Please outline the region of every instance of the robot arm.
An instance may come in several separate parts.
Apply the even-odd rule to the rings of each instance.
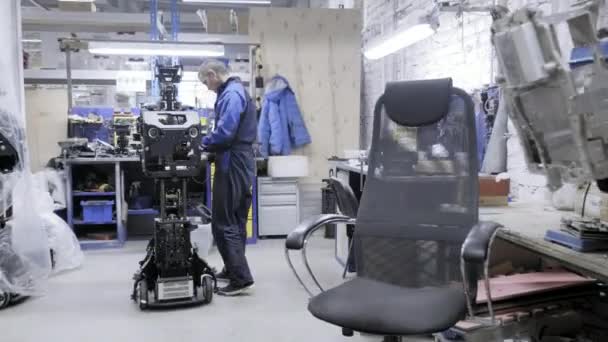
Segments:
[[[500,83],[511,112],[511,116],[520,135],[530,169],[547,173],[549,188],[558,189],[564,181],[596,180],[601,191],[608,191],[608,71],[605,59],[601,52],[595,26],[599,2],[592,1],[583,6],[568,12],[550,16],[543,16],[534,10],[525,8],[495,20],[492,27],[492,37],[502,72]],[[572,50],[579,59],[571,61]]]

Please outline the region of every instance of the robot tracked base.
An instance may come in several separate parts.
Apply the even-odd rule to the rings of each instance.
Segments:
[[[171,242],[183,240],[184,233],[189,235],[188,221],[175,220],[171,222],[156,222],[156,228],[159,233],[149,242],[145,259],[140,262],[140,269],[134,276],[135,281],[131,298],[137,303],[142,310],[147,309],[197,305],[211,303],[216,286],[216,279],[213,271],[205,261],[197,255],[197,251],[191,247],[189,239],[187,243],[178,245],[190,247],[183,249]]]

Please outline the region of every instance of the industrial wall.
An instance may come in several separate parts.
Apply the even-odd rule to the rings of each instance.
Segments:
[[[373,108],[375,102],[383,91],[385,83],[390,81],[452,77],[456,86],[470,91],[492,83],[497,72],[497,65],[491,42],[490,27],[492,22],[490,16],[485,14],[465,14],[460,19],[453,13],[441,13],[440,18],[440,27],[435,35],[430,38],[408,47],[399,52],[376,61],[364,60],[364,87],[362,103],[362,147],[368,147],[371,136]],[[420,10],[431,10],[434,1],[422,0],[366,0],[364,4],[364,43],[375,36],[389,34],[394,27],[393,14],[404,9],[406,14]],[[543,176],[534,176],[527,173],[518,140],[508,139],[510,171],[514,187],[523,188],[522,193],[535,200],[542,199],[547,196],[544,188],[545,180]],[[548,14],[566,10],[577,0],[507,0],[507,5],[512,11],[525,5],[539,9]],[[472,5],[491,5],[502,1],[486,0],[470,0]],[[602,9],[600,25],[606,22],[606,10]]]
[[[363,140],[368,144],[371,130],[371,118],[375,101],[383,91],[384,84],[388,81],[446,77],[453,77],[455,86],[470,90],[491,83],[496,72],[490,36],[491,19],[489,15],[481,14],[464,14],[463,18],[458,18],[452,13],[443,13],[440,17],[441,26],[436,34],[430,38],[377,61],[364,61],[364,81],[363,118],[368,123],[364,125]],[[364,41],[381,34],[389,34],[393,27],[393,14],[397,11],[405,9],[406,13],[417,10],[433,8],[433,1],[423,0],[367,0],[364,4]],[[512,10],[525,5],[538,8],[545,13],[553,13],[565,10],[577,0],[508,0],[508,7]],[[495,0],[471,0],[471,4],[488,5],[493,4]]]
[[[328,174],[327,158],[336,155],[341,155],[345,149],[357,149],[359,145],[359,133],[361,61],[361,13],[357,10],[251,8],[249,33],[252,38],[261,41],[261,54],[264,76],[269,77],[279,74],[288,79],[295,93],[308,128],[312,137],[312,144],[295,153],[309,156],[310,166],[310,175],[309,182],[318,182]]]

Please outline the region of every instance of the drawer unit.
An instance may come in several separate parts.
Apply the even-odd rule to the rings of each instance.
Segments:
[[[299,201],[297,179],[274,179],[266,177],[258,177],[258,226],[259,236],[263,237],[268,236],[285,236],[291,232],[296,227],[299,222]]]
[[[260,195],[281,194],[297,194],[297,181],[287,181],[283,180],[273,181],[268,178],[260,178],[258,192]]]
[[[294,204],[290,206],[266,206],[262,208],[259,213],[259,232],[260,236],[285,236],[295,229],[297,222],[297,208]]]
[[[293,206],[297,205],[297,195],[293,194],[275,194],[271,195],[267,195],[259,196],[259,206],[272,206],[289,205],[293,205]]]

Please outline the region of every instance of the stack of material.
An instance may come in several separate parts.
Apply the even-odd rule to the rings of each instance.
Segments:
[[[490,279],[491,297],[495,308],[497,312],[509,312],[520,307],[543,303],[551,303],[557,301],[588,295],[595,293],[594,279],[584,277],[568,271],[560,270],[553,270],[555,271],[534,272],[495,277]],[[479,304],[476,311],[479,313],[487,313],[485,303],[487,303],[487,296],[482,280],[478,285],[477,303]]]
[[[545,236],[545,240],[553,242],[573,249],[582,252],[603,251],[608,250],[608,223],[596,218],[574,217],[569,218],[562,218],[562,224],[560,230],[548,230]]]
[[[597,297],[597,288],[595,279],[586,278],[565,270],[549,270],[551,271],[522,273],[490,278],[490,285],[497,329],[502,329],[501,333],[517,335],[521,333],[525,334],[542,327],[551,331],[578,331],[579,326],[574,324],[577,310],[588,308]],[[441,341],[461,341],[474,336],[482,338],[474,340],[484,341],[495,340],[491,338],[492,334],[485,336],[489,331],[483,321],[473,319],[459,322],[447,332],[443,334]],[[477,317],[488,317],[487,298],[483,283],[478,284],[477,304],[474,308]]]

